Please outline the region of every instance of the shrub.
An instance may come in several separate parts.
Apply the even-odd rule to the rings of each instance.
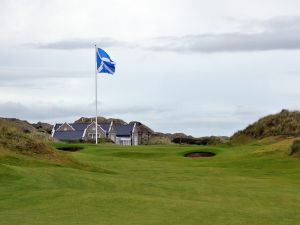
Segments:
[[[290,147],[290,155],[300,155],[300,140],[295,140],[291,146]]]
[[[107,138],[99,138],[98,141],[98,143],[114,143],[111,139]]]
[[[160,145],[171,144],[171,142],[169,138],[165,137],[151,137],[149,140],[148,144],[151,145]]]

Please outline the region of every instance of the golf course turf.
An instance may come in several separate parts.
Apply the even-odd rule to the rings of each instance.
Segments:
[[[72,158],[82,166],[77,167],[40,158],[22,155],[0,149],[0,225],[36,225],[53,224],[62,225],[66,224],[105,225],[172,225],[176,224],[185,225],[191,224],[196,225],[293,225],[300,224],[300,160],[287,154],[292,139],[269,138],[259,141],[254,141],[248,144],[231,146],[227,145],[219,146],[172,145],[127,147],[110,144],[102,144],[97,146],[90,144],[77,144],[82,150],[75,152],[61,152],[67,156]],[[183,156],[190,152],[211,152],[217,154],[213,157],[188,158]],[[75,146],[61,143],[54,146],[61,147]]]

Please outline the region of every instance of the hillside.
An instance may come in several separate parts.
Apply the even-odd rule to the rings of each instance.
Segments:
[[[2,149],[15,151],[19,153],[30,154],[52,154],[53,150],[47,143],[51,138],[48,134],[41,133],[36,130],[31,124],[26,121],[15,119],[10,119],[0,118],[0,148]]]
[[[234,140],[241,137],[241,136],[258,139],[265,137],[285,135],[296,136],[300,135],[300,111],[294,111],[282,110],[280,113],[269,115],[260,119],[256,122],[250,125],[243,130],[237,132],[230,138]]]
[[[55,166],[54,167],[60,166],[87,171],[107,172],[105,170],[81,163],[75,159],[67,152],[57,150],[53,145],[58,143],[55,142],[50,135],[35,128],[26,121],[15,119],[10,119],[0,118],[0,170],[2,165],[23,165],[35,167],[39,165]],[[0,178],[1,176],[1,169],[0,171]]]
[[[37,129],[37,131],[46,133],[51,134],[51,133],[53,126],[53,125],[47,123],[41,122],[37,122],[39,123],[35,123],[31,124],[33,127]]]
[[[2,125],[7,124],[5,125],[10,126],[22,131],[22,132],[29,133],[34,132],[36,130],[34,126],[27,121],[23,120],[21,120],[14,118],[1,118],[0,116],[0,125],[4,126]]]

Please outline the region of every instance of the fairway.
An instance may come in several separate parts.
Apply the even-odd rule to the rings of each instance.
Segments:
[[[75,152],[65,152],[86,167],[76,168],[66,165],[0,151],[0,225],[7,225],[82,224],[89,225],[172,225],[176,224],[211,225],[268,225],[292,225],[300,224],[300,160],[287,155],[287,150],[292,140],[285,139],[279,140],[268,139],[239,146],[219,146],[207,147],[183,145],[147,146],[126,147],[106,144],[96,146],[94,145],[80,144],[83,150]],[[213,157],[201,158],[193,158],[183,157],[186,153],[194,151],[210,151],[217,154]],[[66,144],[56,144],[56,147],[68,146]]]

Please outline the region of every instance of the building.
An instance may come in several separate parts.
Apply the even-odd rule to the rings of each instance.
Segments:
[[[96,122],[86,123],[65,123],[67,122],[59,124],[55,124],[52,131],[52,137],[53,137],[59,140],[66,141],[78,141],[82,140],[86,141],[91,140],[95,140],[96,136]],[[111,123],[102,123],[98,124],[97,132],[98,138],[107,138],[111,140],[115,143],[121,145],[138,145],[138,133],[137,128],[135,122],[134,124],[118,125],[114,125],[112,121]]]
[[[135,122],[134,124],[120,125],[114,125],[114,129],[116,132],[116,139],[115,143],[121,145],[138,145],[138,130]]]
[[[55,124],[52,131],[52,137],[53,137],[60,140],[95,140],[96,134],[96,127],[95,122],[89,123],[65,123],[67,122],[60,124]],[[109,124],[98,124],[98,138],[109,138],[114,141],[115,141],[116,135],[114,131],[112,122]]]

